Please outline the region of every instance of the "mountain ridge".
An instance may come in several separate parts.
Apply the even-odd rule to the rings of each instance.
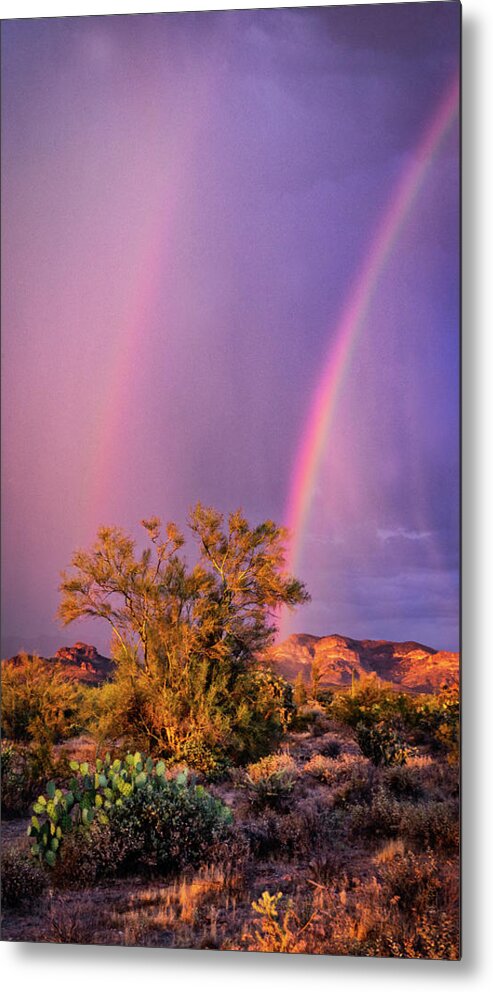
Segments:
[[[294,681],[300,673],[307,684],[310,680],[313,661],[318,664],[321,675],[320,687],[350,685],[353,678],[360,679],[373,674],[400,689],[417,692],[436,692],[442,685],[457,682],[459,675],[459,654],[435,649],[416,641],[399,642],[367,639],[360,640],[335,633],[323,636],[302,633],[290,635],[286,640],[269,648],[262,654],[261,662],[271,667],[290,681]]]
[[[459,677],[459,654],[435,649],[416,641],[399,642],[369,639],[360,640],[338,634],[320,636],[304,633],[291,635],[282,642],[266,649],[258,659],[261,665],[271,668],[292,683],[300,674],[307,685],[310,681],[313,661],[319,665],[321,687],[343,687],[351,684],[353,679],[360,680],[373,674],[398,689],[413,692],[436,692],[445,684],[456,682]],[[97,651],[96,647],[79,641],[70,647],[62,647],[50,658],[43,658],[44,661],[63,665],[67,677],[91,685],[100,685],[111,678],[115,669],[114,662]],[[22,664],[22,655],[16,655],[1,664]]]

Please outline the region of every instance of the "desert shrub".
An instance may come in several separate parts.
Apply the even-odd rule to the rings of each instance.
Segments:
[[[356,730],[357,741],[361,751],[375,766],[404,765],[407,759],[408,751],[398,737],[394,730],[381,720],[379,723],[368,725],[362,722],[358,723]]]
[[[409,760],[408,766],[419,781],[422,791],[428,799],[441,800],[457,799],[459,795],[459,787],[460,783],[458,766],[449,762],[428,756],[415,756]]]
[[[274,859],[278,857],[294,860],[313,858],[315,837],[317,851],[323,851],[334,844],[336,833],[330,808],[316,797],[310,797],[299,803],[289,812],[265,808],[252,818],[243,821],[242,828],[254,856],[261,859],[266,858]]]
[[[202,774],[212,781],[219,779],[226,773],[229,763],[225,757],[218,751],[210,747],[204,740],[199,738],[195,739],[192,738],[182,744],[175,757],[178,762],[182,762],[191,769]]]
[[[140,748],[173,761],[185,761],[207,776],[220,776],[229,764],[244,764],[268,753],[279,744],[294,712],[291,686],[286,680],[264,669],[243,671],[234,675],[228,662],[216,668],[212,683],[207,665],[197,662],[189,678],[165,681],[161,678],[145,678],[136,674],[124,661],[119,661],[114,681],[96,690],[90,700],[94,716],[87,716],[88,726],[98,741],[113,745],[117,741],[124,742],[128,749]]]
[[[362,804],[370,802],[374,791],[378,784],[378,778],[374,766],[361,759],[354,760],[334,761],[333,768],[335,788],[332,793],[332,803],[334,808],[343,807],[349,804]]]
[[[303,934],[308,924],[307,920],[302,922],[294,909],[292,900],[286,899],[282,915],[278,912],[284,895],[281,891],[272,896],[268,891],[264,891],[258,900],[252,902],[252,907],[256,915],[256,928],[252,933],[246,932],[243,939],[248,949],[264,952],[301,953],[306,950],[306,944],[303,938]]]
[[[421,850],[429,848],[433,850],[453,853],[458,851],[459,845],[460,820],[458,803],[453,801],[430,801],[421,803],[401,803],[402,811],[400,830],[401,834]]]
[[[24,852],[13,849],[2,854],[1,865],[1,888],[2,904],[4,908],[16,908],[25,903],[33,902],[40,896],[47,884],[46,874],[37,863]]]
[[[458,805],[453,802],[413,802],[406,800],[399,800],[391,796],[381,787],[377,786],[369,802],[349,804],[345,809],[344,825],[351,835],[360,837],[370,840],[399,837],[420,850],[428,849],[447,852],[454,852],[458,849],[459,837],[459,814]]]
[[[73,735],[79,727],[81,691],[77,684],[67,678],[62,665],[22,654],[15,660],[2,661],[2,731],[5,737],[15,741],[44,741],[54,743]]]
[[[186,864],[197,864],[207,849],[216,842],[232,819],[230,810],[187,777],[186,771],[171,780],[166,777],[164,763],[145,760],[137,753],[112,762],[110,756],[96,762],[96,770],[90,774],[87,763],[70,762],[75,773],[67,791],[57,788],[53,781],[48,783],[46,796],[40,795],[34,807],[30,830],[33,855],[52,868],[57,867],[56,877],[61,885],[76,877],[81,866],[81,876],[90,883],[92,870],[100,874],[111,873],[140,859],[156,865],[160,871],[176,870]]]
[[[68,774],[68,763],[64,755],[55,756],[53,749],[49,743],[16,744],[2,741],[1,752],[1,802],[2,816],[6,818],[22,816],[27,812],[35,797],[43,787],[49,777],[61,782]]]
[[[308,731],[312,736],[319,737],[323,736],[330,728],[330,723],[322,706],[316,702],[312,702],[301,706],[297,710],[291,724],[291,729],[297,732],[304,732]]]
[[[335,693],[329,712],[332,718],[355,729],[360,722],[368,726],[384,721],[396,727],[401,731],[415,725],[415,719],[416,704],[414,699],[409,693],[396,693],[391,686],[383,682],[374,674],[362,679],[350,690],[343,690]]]
[[[384,865],[395,859],[404,855],[406,850],[403,840],[400,838],[388,840],[375,856],[374,860],[376,865]]]
[[[393,858],[381,863],[379,867],[379,875],[390,896],[398,900],[399,910],[407,914],[421,914],[435,904],[442,886],[442,881],[440,875],[440,865],[435,854],[430,851],[423,853],[416,853],[409,851],[397,855]]]
[[[371,840],[395,837],[399,834],[405,805],[387,794],[382,788],[378,787],[370,796],[368,803],[353,802],[346,806],[345,825],[351,835]]]
[[[319,753],[313,755],[310,759],[304,766],[304,771],[318,780],[326,784],[332,784],[336,778],[336,773],[334,769],[334,761]]]
[[[460,741],[460,697],[458,683],[448,686],[444,686],[438,695],[421,697],[416,702],[413,724],[413,728],[416,739],[420,742],[431,745],[435,751],[445,753],[452,764],[457,764],[459,759]]]
[[[319,753],[326,757],[334,759],[339,757],[341,753],[341,743],[333,738],[318,742]]]
[[[320,706],[329,714],[334,695],[333,691],[329,689],[318,689],[317,700]]]
[[[419,770],[406,764],[386,767],[383,772],[383,782],[390,793],[397,798],[411,799],[415,800],[422,799],[424,792],[420,775]]]
[[[289,754],[275,754],[262,758],[257,762],[249,765],[244,780],[244,785],[247,791],[250,802],[255,808],[260,809],[267,807],[282,809],[290,797],[298,775],[298,770],[294,760]]]
[[[134,868],[136,861],[156,867],[159,872],[165,874],[178,871],[184,867],[201,865],[214,845],[225,836],[232,821],[231,810],[218,800],[214,798],[201,786],[175,780],[167,781],[163,789],[156,790],[149,785],[135,792],[119,807],[114,808],[109,819],[110,846],[115,852],[117,844],[124,853],[120,858],[119,869]]]
[[[191,568],[182,552],[185,537],[173,522],[164,527],[156,516],[142,521],[146,547],[138,552],[133,538],[117,527],[101,527],[91,549],[73,554],[71,572],[62,575],[59,615],[64,623],[98,615],[113,629],[116,672],[113,688],[103,695],[99,723],[101,733],[136,741],[150,753],[174,759],[187,741],[206,741],[210,748],[235,763],[244,763],[268,752],[286,728],[292,706],[292,690],[288,683],[267,671],[256,671],[257,658],[274,636],[273,614],[281,605],[294,606],[310,598],[301,582],[285,573],[285,531],[269,519],[251,528],[241,510],[225,515],[199,503],[189,512],[188,527],[196,547],[195,563]]]

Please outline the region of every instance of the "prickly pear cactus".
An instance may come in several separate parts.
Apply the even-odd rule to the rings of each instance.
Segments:
[[[95,770],[90,770],[88,762],[70,761],[70,767],[73,775],[69,781],[67,790],[58,789],[54,781],[47,782],[46,795],[40,795],[33,806],[33,813],[28,831],[32,843],[31,854],[51,867],[55,864],[65,835],[75,829],[87,829],[95,820],[103,824],[108,823],[109,813],[113,807],[118,806],[135,791],[151,784],[153,788],[158,790],[166,784],[166,770],[163,760],[154,762],[152,758],[144,759],[140,752],[129,754],[122,760],[118,759],[112,760],[109,751],[103,759],[96,759]]]

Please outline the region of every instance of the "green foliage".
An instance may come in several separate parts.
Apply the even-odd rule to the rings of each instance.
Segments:
[[[270,520],[251,528],[240,511],[230,514],[226,524],[222,514],[198,504],[189,516],[189,528],[198,548],[198,562],[190,569],[180,553],[185,539],[172,523],[163,534],[159,519],[142,521],[149,543],[139,556],[134,541],[118,528],[100,528],[95,545],[87,552],[77,552],[72,559],[73,575],[62,575],[60,616],[66,624],[85,616],[97,616],[108,622],[113,631],[117,674],[113,685],[100,693],[95,730],[100,737],[123,738],[149,750],[176,757],[182,750],[206,741],[211,750],[239,762],[267,749],[288,724],[292,707],[287,684],[271,675],[255,673],[255,655],[269,643],[275,630],[274,618],[281,605],[293,606],[309,598],[302,584],[284,573],[286,532]]]
[[[459,689],[457,684],[446,686],[437,694],[413,696],[408,693],[396,693],[373,675],[355,684],[354,692],[344,691],[335,694],[329,711],[333,718],[354,728],[361,724],[369,726],[385,722],[401,733],[405,733],[416,743],[428,745],[436,751],[446,752],[450,763],[457,763],[459,755],[460,708]]]
[[[291,796],[298,774],[296,763],[288,754],[280,754],[266,756],[256,763],[249,765],[245,776],[244,785],[247,790],[250,802],[254,808],[261,809],[268,807],[282,810]]]
[[[45,795],[40,795],[33,807],[33,814],[28,832],[32,842],[31,853],[52,870],[62,857],[62,864],[58,871],[59,880],[71,879],[82,870],[85,877],[84,861],[91,859],[96,873],[110,874],[138,858],[154,863],[161,872],[174,870],[186,864],[198,864],[208,847],[218,839],[231,821],[231,811],[188,778],[186,771],[169,781],[163,760],[154,761],[137,753],[113,761],[110,755],[96,761],[95,770],[90,770],[86,762],[71,761],[73,776],[66,791],[57,788],[53,781],[48,783]]]
[[[459,688],[458,684],[442,687],[441,692],[435,696],[421,697],[416,700],[413,724],[417,739],[422,741],[431,743],[436,750],[445,752],[452,764],[458,763],[460,750],[460,707]]]
[[[226,773],[228,766],[228,762],[220,752],[216,751],[207,744],[204,740],[197,737],[185,741],[176,755],[177,760],[183,762],[193,771],[199,772],[211,780],[219,779]]]
[[[362,723],[368,725],[378,723],[383,720],[392,721],[403,717],[403,713],[412,702],[411,698],[405,693],[396,693],[388,686],[383,683],[374,675],[356,682],[351,691],[342,691],[335,693],[330,709],[330,715],[336,720],[353,728]]]
[[[41,794],[33,806],[33,814],[28,832],[32,842],[31,853],[51,867],[55,864],[65,835],[77,828],[89,828],[95,819],[101,824],[109,823],[109,812],[120,805],[135,791],[144,788],[150,781],[160,789],[166,783],[164,762],[144,758],[137,752],[128,754],[124,760],[116,759],[112,761],[110,754],[106,754],[104,760],[97,759],[95,770],[90,772],[88,762],[70,761],[70,768],[73,774],[69,782],[68,791],[57,788],[54,781],[47,782],[46,795]]]
[[[42,788],[47,779],[52,777],[58,779],[66,774],[67,764],[65,757],[55,758],[51,745],[45,742],[28,744],[16,744],[2,740],[1,749],[1,795],[2,817],[8,818],[22,816],[29,808],[34,798]]]
[[[232,822],[232,815],[230,809],[212,796],[201,786],[180,777],[166,781],[163,788],[156,789],[151,782],[143,788],[134,792],[122,806],[112,811],[109,825],[111,842],[115,847],[124,840],[125,855],[120,864],[120,868],[133,867],[138,860],[156,867],[161,874],[173,873],[188,866],[196,866],[204,862],[211,847],[225,837]]]
[[[382,766],[405,765],[408,754],[408,750],[399,739],[394,730],[383,721],[376,724],[367,725],[363,723],[358,724],[356,730],[357,741],[361,751],[375,766],[384,765]]]
[[[2,853],[1,866],[2,898],[2,905],[3,909],[16,908],[27,902],[31,904],[41,895],[47,884],[47,877],[40,867],[26,854],[15,849]]]
[[[79,724],[79,710],[81,699],[81,689],[66,677],[62,665],[23,654],[16,660],[2,661],[2,731],[4,736],[12,740],[22,742],[35,741],[55,743],[73,735]]]
[[[329,715],[331,706],[334,696],[333,690],[327,688],[321,689],[319,687],[317,694],[317,700],[320,705]]]

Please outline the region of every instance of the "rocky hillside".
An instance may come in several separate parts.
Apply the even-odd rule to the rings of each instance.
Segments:
[[[352,673],[357,680],[374,672],[380,678],[400,688],[416,692],[432,692],[437,690],[445,683],[457,681],[459,672],[459,657],[457,653],[438,651],[416,642],[398,642],[367,640],[358,641],[338,634],[322,637],[306,634],[293,634],[280,644],[268,649],[262,660],[292,682],[300,672],[306,684],[310,681],[312,662],[317,661],[322,676],[320,686],[343,686],[351,683]]]
[[[81,642],[78,642],[71,647],[61,647],[52,658],[41,658],[45,663],[62,663],[67,678],[82,682],[88,685],[100,685],[109,679],[113,673],[114,667],[113,662],[109,659],[100,655],[95,647]],[[2,661],[2,666],[11,665],[21,665],[25,663],[25,657],[32,659],[33,655],[19,654]]]
[[[114,665],[110,659],[100,655],[95,647],[81,642],[78,642],[71,647],[61,647],[52,660],[63,662],[67,669],[67,673],[73,677],[88,684],[100,684],[108,680],[113,673]]]

